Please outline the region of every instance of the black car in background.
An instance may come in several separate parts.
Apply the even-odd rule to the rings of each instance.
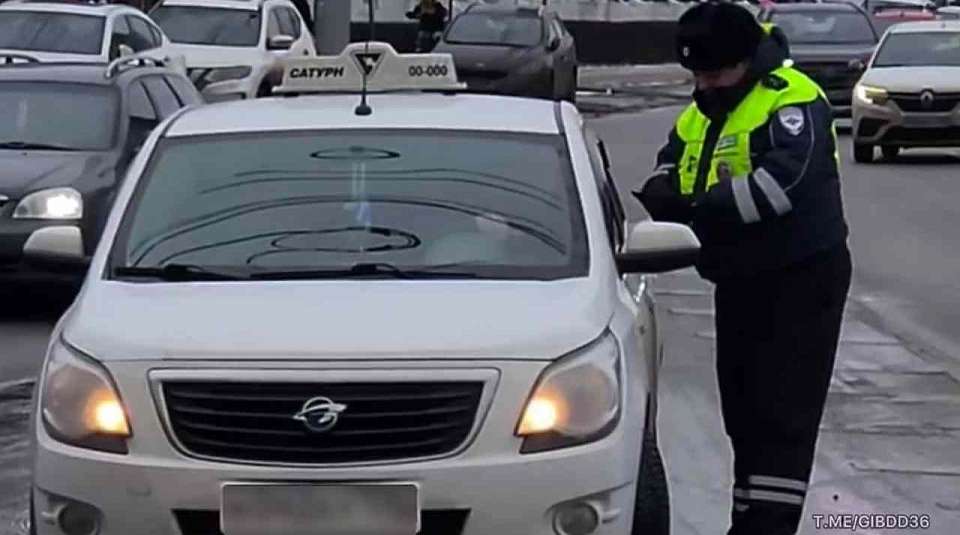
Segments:
[[[574,101],[576,95],[577,77],[577,57],[574,39],[557,14],[549,9],[493,5],[473,4],[451,22],[433,52],[449,53],[453,56],[460,80],[466,82],[469,91]]]
[[[201,96],[186,77],[155,59],[131,57],[116,60],[109,65],[92,64],[38,63],[28,55],[0,55],[0,278],[7,280],[32,271],[23,261],[24,251],[50,227],[67,227],[81,236],[85,255],[91,254],[99,239],[114,193],[133,158],[152,130],[164,119],[184,106],[202,103]]]
[[[759,20],[776,24],[787,36],[795,66],[815,80],[824,89],[838,117],[850,117],[853,88],[861,76],[879,40],[879,36],[869,16],[865,11],[850,3],[789,3],[770,6],[761,12]]]

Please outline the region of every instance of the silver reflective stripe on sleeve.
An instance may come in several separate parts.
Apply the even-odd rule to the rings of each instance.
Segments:
[[[752,223],[760,221],[760,215],[750,190],[749,183],[746,177],[732,177],[732,188],[737,208],[744,223]]]
[[[773,177],[764,168],[758,168],[753,174],[754,179],[759,187],[765,194],[774,210],[779,215],[784,215],[792,210],[792,204],[785,192]]]
[[[749,476],[748,481],[750,485],[779,488],[803,492],[806,492],[808,486],[806,482],[785,478],[770,476],[754,475],[756,476]]]
[[[654,173],[661,173],[669,171],[675,168],[676,166],[675,164],[667,163],[659,166],[655,168]]]
[[[789,504],[794,505],[803,505],[803,497],[792,494],[771,491],[759,490],[734,490],[734,497],[736,498],[760,501],[764,501]]]

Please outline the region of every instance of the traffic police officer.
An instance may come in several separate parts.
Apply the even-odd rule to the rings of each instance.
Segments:
[[[692,8],[679,19],[676,47],[682,65],[693,72],[696,83],[694,102],[682,112],[657,158],[655,174],[635,194],[654,219],[691,224],[702,245],[697,271],[716,285],[717,369],[724,423],[734,449],[734,485],[731,535],[785,535],[797,532],[811,471],[818,432],[834,362],[851,274],[832,111],[820,87],[790,65],[784,34],[760,26],[748,11],[732,3],[710,2]]]

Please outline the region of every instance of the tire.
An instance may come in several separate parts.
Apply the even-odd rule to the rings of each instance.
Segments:
[[[860,144],[854,143],[853,152],[854,160],[858,163],[872,163],[874,158],[874,148],[872,145]]]
[[[666,474],[658,446],[653,423],[646,426],[639,470],[633,522],[631,535],[670,535],[670,508],[668,484]]]
[[[883,158],[889,161],[895,160],[899,156],[900,150],[900,146],[883,146],[881,147]]]

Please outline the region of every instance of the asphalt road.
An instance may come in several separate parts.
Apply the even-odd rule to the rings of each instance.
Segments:
[[[858,513],[930,513],[934,522],[928,533],[949,535],[960,520],[960,449],[960,328],[960,207],[960,152],[909,153],[896,164],[856,165],[849,158],[849,139],[842,140],[845,199],[852,231],[851,243],[855,259],[855,286],[849,307],[844,340],[823,431],[808,511]],[[675,535],[702,535],[723,533],[729,506],[729,450],[720,424],[712,364],[712,309],[709,286],[688,271],[659,278],[656,284],[668,349],[662,394],[661,439],[672,485]],[[26,502],[21,490],[28,477],[25,435],[29,387],[16,384],[37,374],[48,333],[64,303],[38,289],[0,290],[0,317],[0,534],[18,532]],[[605,115],[589,121],[609,145],[618,181],[634,218],[643,214],[625,192],[650,170],[653,157],[678,110],[669,108],[634,114]],[[803,533],[815,533],[808,518]]]

